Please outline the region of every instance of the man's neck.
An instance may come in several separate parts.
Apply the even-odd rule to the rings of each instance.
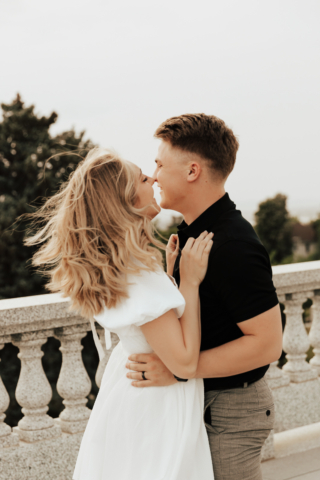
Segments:
[[[191,198],[186,207],[185,211],[181,212],[187,225],[189,225],[195,221],[198,217],[212,205],[222,198],[226,192],[223,186],[219,191],[210,192],[210,195],[203,195],[199,194],[196,198]]]

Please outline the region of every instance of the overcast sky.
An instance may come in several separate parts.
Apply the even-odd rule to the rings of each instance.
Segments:
[[[288,195],[290,213],[300,215],[304,221],[320,212],[320,93],[320,0],[162,0],[157,2],[150,0],[53,0],[0,0],[0,102],[10,103],[18,91],[27,104],[35,104],[37,112],[46,115],[54,110],[60,115],[52,133],[69,129],[86,130],[88,137],[102,146],[112,146],[124,157],[138,164],[146,174],[152,174],[157,150],[157,141],[152,138],[156,127],[170,116],[193,112],[213,114],[223,119],[239,138],[240,146],[236,166],[227,183],[227,189],[231,197],[249,219],[259,202],[280,192]]]

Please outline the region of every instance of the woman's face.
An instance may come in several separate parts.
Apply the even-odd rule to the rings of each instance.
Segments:
[[[141,209],[147,207],[145,211],[145,215],[151,219],[155,217],[159,213],[161,209],[154,198],[154,194],[153,185],[155,181],[154,179],[143,174],[140,168],[133,164],[135,168],[137,187],[137,197],[134,207]]]

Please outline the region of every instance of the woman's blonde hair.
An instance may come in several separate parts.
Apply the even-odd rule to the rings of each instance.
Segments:
[[[163,244],[154,237],[154,228],[150,220],[142,210],[133,207],[137,196],[137,174],[133,165],[121,159],[115,152],[94,147],[71,175],[67,183],[61,186],[60,191],[49,199],[37,212],[30,215],[33,219],[33,228],[38,228],[37,232],[25,240],[26,245],[42,245],[33,258],[32,263],[49,276],[48,289],[53,292],[62,292],[64,297],[71,297],[71,309],[79,311],[85,318],[91,318],[105,307],[115,307],[120,299],[127,297],[127,274],[138,274],[142,270],[157,270],[162,264],[162,256],[160,251],[150,244],[163,248]]]

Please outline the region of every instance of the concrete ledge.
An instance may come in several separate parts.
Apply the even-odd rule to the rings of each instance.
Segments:
[[[274,434],[274,449],[276,458],[285,456],[315,448],[320,447],[320,422],[313,424],[304,426]]]
[[[71,480],[73,473],[83,433],[72,434],[74,435],[63,433],[60,437],[52,439],[41,441],[31,444],[20,441],[19,446],[13,447],[0,448],[0,480]]]
[[[293,264],[273,266],[272,268],[273,272],[273,279],[278,295],[289,293],[304,292],[311,292],[320,288],[320,261],[313,261],[311,262],[304,262]]]

